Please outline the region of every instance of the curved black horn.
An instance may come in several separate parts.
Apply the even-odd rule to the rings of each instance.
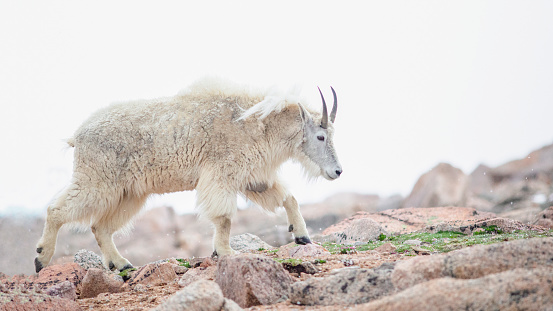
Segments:
[[[318,88],[318,89],[322,99],[323,108],[322,113],[321,123],[321,127],[325,129],[328,127],[328,116],[326,104],[322,93],[319,87]]]
[[[330,116],[330,122],[334,123],[336,115],[337,109],[337,98],[335,90],[331,87],[332,93],[333,93],[334,101],[333,107]]]

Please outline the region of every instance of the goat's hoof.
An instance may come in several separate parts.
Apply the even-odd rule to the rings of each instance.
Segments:
[[[110,261],[109,264],[109,268],[110,270],[114,270],[115,268],[115,267],[114,263]]]
[[[42,254],[43,248],[42,247],[38,247],[36,250],[36,252],[40,254],[41,252]]]
[[[215,258],[218,257],[217,251],[215,250],[214,250],[211,256],[211,258]]]
[[[38,273],[43,269],[43,265],[39,260],[37,256],[34,261],[36,273]]]
[[[300,237],[295,237],[295,243],[301,245],[311,244],[312,243],[309,237],[307,236],[304,236]]]
[[[133,268],[132,264],[128,264],[126,265],[121,269],[119,270],[122,271],[130,269],[133,269],[134,267]]]

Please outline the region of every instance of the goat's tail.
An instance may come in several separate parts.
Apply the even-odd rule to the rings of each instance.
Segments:
[[[73,137],[69,138],[64,141],[71,147],[75,147],[75,141]]]

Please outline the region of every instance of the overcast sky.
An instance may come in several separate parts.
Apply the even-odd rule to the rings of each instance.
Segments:
[[[320,105],[316,85],[320,86],[331,100],[330,84],[336,89],[340,101],[336,121],[335,145],[345,173],[337,180],[306,183],[296,166],[286,166],[281,175],[301,203],[319,201],[334,193],[348,191],[389,195],[396,193],[407,195],[418,177],[440,162],[448,162],[469,173],[480,163],[495,166],[523,156],[553,140],[553,1],[361,1],[357,2],[291,1],[266,2],[262,1],[154,1],[148,6],[139,1],[3,1],[0,6],[0,213],[17,210],[44,214],[48,201],[70,180],[73,154],[63,143],[92,112],[113,102],[171,96],[201,77],[215,75],[252,85],[288,87],[299,83],[314,108]],[[171,204],[180,212],[193,210],[194,194],[163,196],[152,201],[150,205]]]

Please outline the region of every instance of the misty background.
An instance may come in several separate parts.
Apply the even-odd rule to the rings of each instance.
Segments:
[[[91,113],[113,102],[171,96],[207,74],[261,87],[274,86],[285,89],[300,84],[312,107],[321,107],[316,85],[331,99],[330,84],[337,90],[339,106],[336,121],[335,144],[344,172],[338,180],[307,183],[296,165],[286,164],[281,176],[300,203],[316,202],[339,192],[375,193],[386,196],[398,193],[406,197],[419,176],[441,162],[451,163],[468,174],[480,163],[495,166],[525,156],[531,151],[553,142],[553,1],[394,1],[368,2],[282,1],[271,3],[255,1],[201,2],[156,1],[150,5],[133,1],[0,1],[0,215],[19,213],[45,214],[47,204],[69,181],[72,169],[72,151],[63,143]],[[148,206],[172,205],[178,213],[193,212],[194,192],[155,196]]]

